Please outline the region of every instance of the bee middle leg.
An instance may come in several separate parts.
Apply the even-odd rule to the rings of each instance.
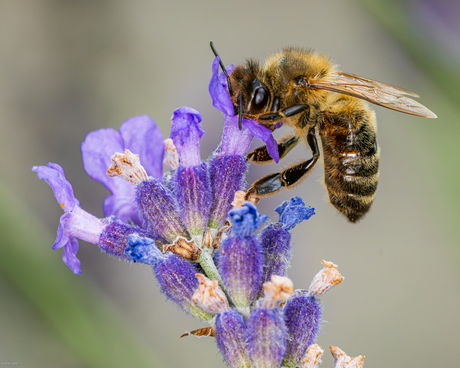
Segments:
[[[307,135],[307,141],[313,153],[313,157],[310,159],[295,165],[281,172],[270,174],[263,177],[252,184],[251,188],[247,191],[246,198],[248,198],[253,195],[263,196],[273,194],[284,188],[288,189],[297,183],[302,179],[311,171],[316,164],[320,156],[320,154],[314,128],[312,128]]]
[[[250,162],[261,165],[268,164],[274,161],[268,152],[267,148],[265,145],[255,149],[246,155],[247,160]],[[279,158],[282,159],[297,145],[299,138],[292,134],[284,137],[278,142],[278,146]]]

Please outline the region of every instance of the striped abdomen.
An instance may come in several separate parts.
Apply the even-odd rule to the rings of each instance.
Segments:
[[[352,222],[358,221],[362,216],[368,212],[372,204],[378,184],[379,149],[377,145],[376,134],[376,123],[375,114],[364,101],[342,95],[334,103],[326,114],[324,120],[319,126],[319,130],[322,141],[325,171],[325,181],[330,201],[335,207],[340,212]]]

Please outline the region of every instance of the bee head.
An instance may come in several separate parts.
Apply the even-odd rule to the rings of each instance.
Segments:
[[[272,100],[270,91],[266,85],[257,77],[256,68],[250,67],[249,69],[247,65],[239,65],[234,69],[230,75],[230,81],[233,92],[231,96],[235,108],[235,112],[238,113],[240,109],[240,105],[243,114],[253,115],[262,113],[268,111]]]

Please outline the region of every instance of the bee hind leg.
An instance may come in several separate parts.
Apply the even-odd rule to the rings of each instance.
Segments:
[[[291,188],[306,176],[313,168],[316,164],[320,156],[320,152],[318,146],[315,134],[314,129],[311,129],[307,136],[307,141],[313,153],[313,157],[310,159],[290,167],[282,172],[274,173],[265,176],[253,183],[250,189],[247,191],[246,198],[248,198],[253,195],[264,196],[274,194],[284,188],[289,189]]]
[[[246,155],[247,160],[250,162],[261,165],[268,164],[274,161],[268,152],[267,148],[265,145],[255,149]],[[283,158],[297,145],[299,138],[292,134],[282,138],[278,143],[278,147],[279,157],[281,159]]]

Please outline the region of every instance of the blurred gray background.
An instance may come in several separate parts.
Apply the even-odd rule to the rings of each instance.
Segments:
[[[30,171],[32,166],[55,162],[61,164],[84,209],[102,218],[102,203],[108,191],[84,173],[79,146],[89,131],[107,127],[118,128],[126,118],[143,113],[154,117],[167,138],[172,111],[183,104],[199,110],[203,117],[202,157],[209,156],[220,139],[223,123],[220,112],[213,108],[207,90],[213,57],[208,42],[212,40],[226,65],[252,57],[262,59],[285,45],[310,47],[332,56],[344,71],[402,87],[421,95],[420,101],[439,115],[437,120],[419,118],[376,107],[379,126],[379,142],[381,149],[381,175],[376,200],[370,213],[357,225],[348,224],[327,201],[321,164],[300,187],[263,200],[258,209],[275,221],[274,207],[294,195],[301,195],[307,204],[316,208],[317,215],[294,229],[294,257],[289,275],[297,288],[307,288],[323,259],[337,263],[346,280],[323,297],[324,322],[318,343],[326,350],[323,367],[333,366],[328,346],[337,345],[353,357],[364,353],[366,367],[452,367],[458,365],[457,343],[460,325],[459,176],[458,151],[460,104],[460,6],[458,1],[309,0],[295,1],[202,1],[1,0],[0,9],[0,363],[29,367],[224,367],[213,338],[178,338],[184,332],[204,326],[181,313],[159,292],[150,267],[119,262],[102,254],[96,246],[80,242],[81,275],[74,275],[61,261],[61,251],[51,251],[61,211],[49,187]],[[298,146],[280,166],[251,167],[248,182],[311,153]]]

